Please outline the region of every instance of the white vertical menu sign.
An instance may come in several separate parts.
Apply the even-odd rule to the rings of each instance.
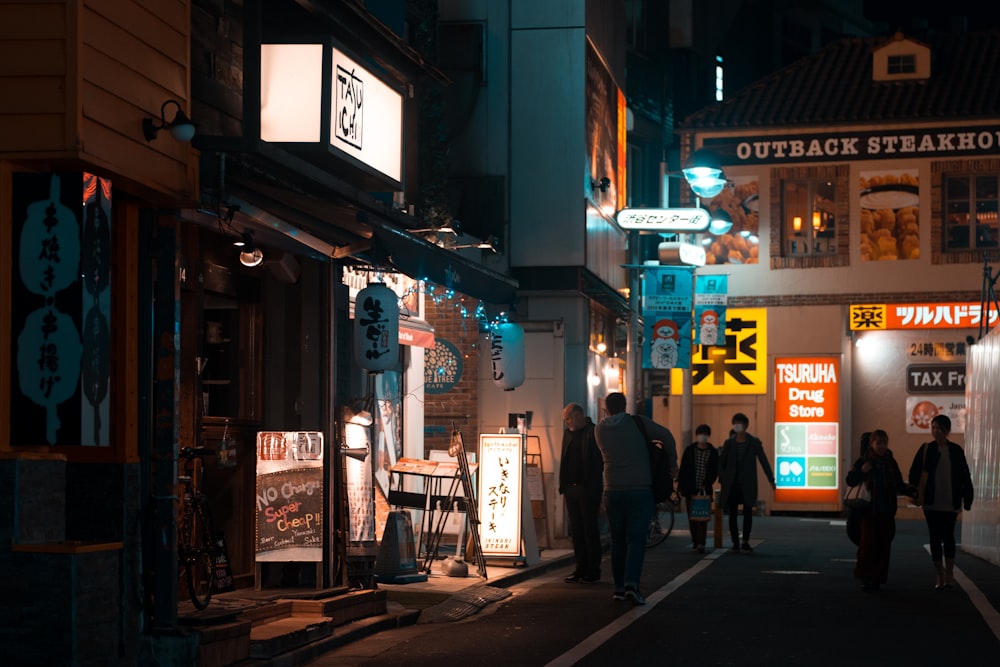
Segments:
[[[526,556],[532,563],[537,557],[537,547],[535,543],[534,527],[530,520],[530,503],[524,499],[528,489],[525,485],[525,437],[521,434],[481,434],[479,446],[479,510],[481,545],[484,557],[517,557]],[[524,513],[526,509],[529,513],[529,520],[525,520]]]

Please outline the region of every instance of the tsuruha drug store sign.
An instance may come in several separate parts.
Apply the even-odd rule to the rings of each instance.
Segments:
[[[790,357],[775,359],[775,435],[774,439],[776,480],[775,503],[839,504],[838,482],[840,475],[838,464],[840,434],[839,411],[839,393],[840,359],[835,357]]]

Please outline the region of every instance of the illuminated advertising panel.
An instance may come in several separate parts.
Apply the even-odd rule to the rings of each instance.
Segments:
[[[967,302],[953,303],[868,304],[851,304],[850,309],[850,330],[855,331],[886,330],[900,330],[913,329],[917,330],[938,329],[974,329],[979,327],[983,320],[982,304]],[[986,323],[990,328],[1000,320],[1000,312],[989,306]]]
[[[776,480],[775,503],[839,503],[839,449],[840,435],[839,412],[839,390],[840,362],[838,357],[780,357],[775,359],[775,476]]]
[[[768,373],[767,354],[767,308],[726,308],[724,333],[716,345],[694,345],[691,362],[692,395],[766,394]],[[671,393],[677,395],[682,393],[684,371],[675,368],[671,372]]]
[[[521,513],[524,437],[520,434],[480,434],[479,469],[479,514],[482,552],[484,556],[521,556]]]

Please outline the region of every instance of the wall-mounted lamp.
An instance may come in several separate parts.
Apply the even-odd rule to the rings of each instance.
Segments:
[[[820,211],[814,211],[812,215],[812,225],[814,230],[821,230],[822,226],[822,217]]]
[[[242,265],[249,267],[255,267],[261,264],[263,260],[263,252],[253,243],[253,233],[249,230],[245,230],[233,244],[241,249],[239,256],[239,260]]]
[[[180,103],[172,99],[168,99],[161,107],[161,112],[159,123],[153,118],[144,118],[142,124],[144,137],[148,141],[155,139],[159,131],[167,128],[176,140],[182,142],[190,142],[195,134],[195,125],[182,110]],[[177,110],[172,120],[168,122],[165,117],[167,105],[176,105]]]
[[[592,181],[591,184],[593,189],[599,190],[603,193],[607,192],[611,185],[611,181],[609,177],[604,177],[597,181]]]
[[[242,265],[249,267],[255,267],[261,264],[263,260],[263,256],[262,251],[258,248],[255,247],[251,250],[245,249],[240,253],[239,258]]]
[[[800,232],[802,228],[802,220],[801,216],[793,216],[793,231]]]

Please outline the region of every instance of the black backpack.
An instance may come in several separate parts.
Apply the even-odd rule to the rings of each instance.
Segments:
[[[662,503],[669,499],[673,491],[673,480],[669,455],[661,443],[650,440],[642,420],[638,415],[632,415],[633,419],[643,436],[647,444],[649,457],[653,496],[656,503]]]

